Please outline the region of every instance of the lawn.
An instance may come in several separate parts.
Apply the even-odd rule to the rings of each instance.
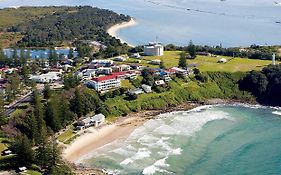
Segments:
[[[52,14],[53,12],[64,11],[62,10],[67,10],[67,8],[46,7],[45,7],[22,7],[17,9],[11,8],[1,9],[0,12],[0,28],[4,29],[11,26],[16,25],[30,21],[43,16],[47,14]]]
[[[41,175],[43,174],[37,171],[32,170],[28,170],[23,174],[30,175]]]
[[[127,78],[126,80],[122,80],[121,83],[121,87],[127,88],[131,89],[135,87],[133,85]]]
[[[0,159],[2,156],[2,151],[6,150],[7,149],[7,145],[4,143],[2,142],[6,140],[7,139],[1,138],[0,138]]]
[[[270,60],[258,60],[243,58],[239,58],[237,57],[232,59],[232,57],[220,56],[216,57],[206,56],[202,56],[198,55],[194,60],[187,60],[188,64],[197,64],[198,68],[203,72],[208,71],[214,71],[231,72],[235,72],[240,71],[244,72],[254,70],[260,70],[264,67],[272,63],[271,62]],[[144,66],[155,67],[160,67],[156,65],[151,65],[147,63],[147,61],[157,59],[162,60],[167,68],[175,66],[177,66],[180,55],[180,51],[165,51],[164,56],[150,56],[144,57],[142,62]],[[218,63],[218,60],[222,58],[225,58],[229,60],[226,64]]]
[[[57,139],[61,142],[63,142],[63,143],[75,136],[74,127],[72,126],[71,125],[69,129],[68,129],[60,135],[59,135]]]

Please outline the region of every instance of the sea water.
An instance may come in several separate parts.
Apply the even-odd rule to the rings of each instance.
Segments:
[[[119,30],[117,34],[121,38],[130,44],[135,45],[145,44],[151,41],[157,40],[165,44],[171,43],[179,45],[187,45],[190,40],[197,44],[214,46],[220,44],[225,47],[238,46],[249,46],[252,44],[266,45],[281,44],[281,0],[189,0],[99,0],[50,0],[46,1],[40,0],[0,0],[0,8],[9,7],[25,6],[64,5],[90,5],[108,9],[134,17],[138,23],[138,25]]]
[[[273,175],[281,174],[281,120],[280,111],[274,109],[256,106],[222,106],[206,106],[189,111],[173,112],[159,115],[157,119],[153,119],[146,122],[131,133],[128,138],[119,140],[100,148],[77,162],[89,167],[95,167],[104,169],[115,174],[130,175],[144,174],[147,175],[153,174],[200,175],[236,175],[251,174],[260,175],[275,174]]]

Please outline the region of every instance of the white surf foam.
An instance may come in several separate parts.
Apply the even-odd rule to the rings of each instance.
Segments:
[[[166,163],[166,159],[169,157],[165,157],[165,158],[157,160],[153,165],[147,166],[147,167],[143,169],[142,173],[145,175],[151,175],[157,172],[168,174],[170,174],[172,173],[162,168],[167,167],[171,166],[170,165]]]
[[[281,111],[273,111],[272,114],[279,115],[281,115]]]

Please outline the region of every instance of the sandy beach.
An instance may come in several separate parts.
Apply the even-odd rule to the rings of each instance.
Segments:
[[[106,125],[102,127],[99,129],[89,128],[87,132],[78,138],[70,145],[65,149],[63,153],[63,157],[68,161],[72,163],[73,163],[83,156],[96,149],[101,147],[114,141],[122,138],[126,138],[133,130],[142,124],[148,119],[137,116],[134,117],[127,117],[116,122],[112,124]]]
[[[140,126],[145,122],[151,119],[154,119],[158,114],[164,113],[181,110],[188,110],[198,106],[198,104],[190,103],[186,103],[173,107],[168,107],[167,109],[151,110],[146,110],[135,113],[130,114],[126,117],[121,117],[115,122],[111,124],[108,124],[98,129],[91,128],[87,129],[92,132],[87,132],[76,139],[73,143],[69,145],[64,149],[63,154],[64,159],[70,163],[74,163],[82,157],[99,148],[107,144],[114,142],[115,140],[127,138],[134,130]]]
[[[127,43],[123,40],[122,39],[123,38],[118,37],[117,34],[118,30],[122,29],[123,28],[131,27],[132,26],[137,25],[137,23],[132,17],[131,20],[129,22],[125,22],[117,24],[109,28],[107,31],[108,34],[116,38],[120,39],[120,41],[123,43]],[[128,43],[127,44],[131,46],[133,46]]]

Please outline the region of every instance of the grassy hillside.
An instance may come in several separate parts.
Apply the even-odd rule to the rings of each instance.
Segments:
[[[215,57],[207,56],[202,56],[198,55],[194,60],[187,60],[188,64],[197,64],[199,69],[203,72],[210,71],[231,72],[239,72],[237,71],[245,72],[253,70],[260,70],[270,64],[271,64],[271,60],[258,60],[250,59],[235,57],[235,58],[224,56]],[[177,66],[181,51],[165,51],[165,52],[164,56],[154,57],[155,56],[144,57],[144,60],[141,62],[150,67],[157,67],[159,66],[149,65],[147,61],[155,59],[159,59],[164,61],[164,66],[169,67]],[[218,63],[218,60],[222,58],[225,58],[229,60],[226,64]]]
[[[154,109],[164,109],[165,107],[177,105],[187,101],[203,101],[207,99],[217,98],[224,99],[231,99],[244,100],[248,101],[252,100],[252,96],[248,93],[244,91],[240,91],[238,83],[239,80],[247,74],[243,73],[233,73],[211,72],[204,73],[204,75],[208,77],[208,81],[204,83],[198,81],[193,78],[190,80],[186,80],[175,78],[174,81],[169,82],[170,89],[161,93],[156,93],[156,92],[145,94],[140,94],[136,100],[127,100],[126,95],[117,96],[113,98],[109,98],[105,100],[105,104],[107,108],[109,116],[113,117],[122,116],[126,115],[132,111],[137,112],[135,111]]]
[[[8,28],[13,26],[21,24],[43,17],[48,14],[51,14],[55,12],[67,11],[70,8],[64,7],[21,7],[16,9],[14,8],[10,8],[0,9],[0,31],[4,31]]]

